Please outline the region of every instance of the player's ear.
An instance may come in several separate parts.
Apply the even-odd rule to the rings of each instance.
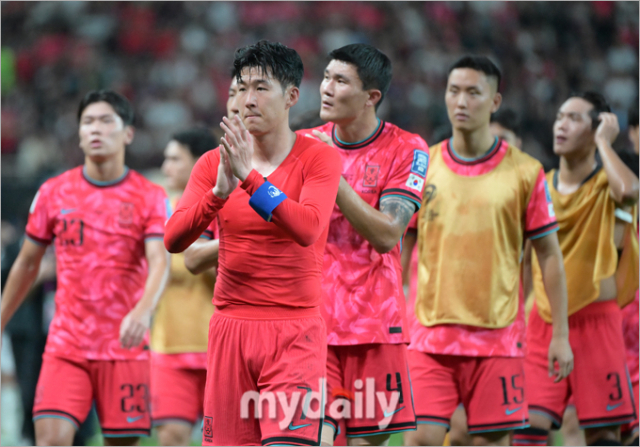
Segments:
[[[129,125],[127,125],[124,130],[125,134],[125,138],[124,139],[125,145],[130,145],[133,140],[135,132],[135,130],[133,126]]]
[[[491,113],[494,113],[499,109],[502,102],[502,97],[501,93],[497,92],[496,92],[493,98],[493,103],[491,109]]]
[[[294,86],[289,86],[285,91],[285,108],[288,109],[292,107],[298,102],[299,98],[300,92],[298,88]]]
[[[367,101],[366,104],[367,107],[375,107],[382,98],[382,94],[380,90],[374,89],[372,89],[368,91],[369,96]]]

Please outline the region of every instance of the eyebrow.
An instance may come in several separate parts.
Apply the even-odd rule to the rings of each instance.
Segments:
[[[258,79],[254,79],[250,81],[253,84],[259,84],[261,83],[269,85],[270,83],[270,81],[264,78],[260,78]],[[248,85],[247,81],[246,83],[242,78],[238,81],[238,85],[242,84],[244,85]]]
[[[101,119],[107,117],[114,117],[115,114],[110,114],[94,115],[88,114],[82,116],[82,119],[88,118]]]
[[[470,90],[470,89],[481,90],[481,89],[478,84],[477,86],[476,84],[464,87],[460,86],[456,84],[449,84],[449,87],[454,87],[459,89]]]

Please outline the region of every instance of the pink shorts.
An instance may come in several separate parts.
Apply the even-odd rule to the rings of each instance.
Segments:
[[[154,426],[164,425],[169,422],[181,422],[194,425],[203,412],[205,384],[206,380],[206,369],[197,369],[175,368],[157,365],[152,363],[151,376],[151,413]]]
[[[627,368],[622,330],[621,312],[616,300],[592,303],[569,317],[569,339],[574,357],[574,369],[566,379],[554,384],[554,378],[548,376],[548,349],[552,334],[552,325],[544,321],[539,315],[536,306],[531,310],[527,327],[527,339],[528,351],[525,363],[526,384],[530,411],[541,413],[550,419],[555,427],[560,427],[563,415],[570,397],[573,397],[581,429],[609,425],[620,425],[631,422],[636,419],[636,414],[632,389]]]
[[[77,429],[86,418],[94,400],[103,435],[107,437],[138,436],[149,436],[151,424],[149,410],[149,361],[133,360],[119,360],[113,361],[78,359],[70,360],[45,353],[36,391],[33,413],[33,421],[43,418],[61,418],[70,421]]]
[[[529,426],[527,400],[525,395],[524,374],[524,359],[515,357],[476,357],[434,354],[425,353],[415,350],[409,350],[409,363],[416,405],[416,417],[419,424],[431,424],[440,425],[450,428],[450,419],[460,403],[464,405],[467,415],[469,434],[501,430],[508,431]]]
[[[325,423],[333,426],[337,436],[339,422],[344,421],[343,428],[347,437],[358,437],[415,430],[416,424],[408,366],[406,344],[363,344],[344,346],[329,346],[327,356],[327,404],[325,408]],[[348,409],[344,404],[348,401]]]
[[[300,445],[320,445],[325,392],[324,381],[326,370],[326,330],[319,309],[292,310],[290,319],[246,319],[229,315],[223,310],[217,310],[210,321],[208,363],[204,402],[203,445],[268,445],[277,444]]]

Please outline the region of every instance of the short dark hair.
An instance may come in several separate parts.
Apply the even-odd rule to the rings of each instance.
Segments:
[[[101,90],[97,91],[91,91],[86,94],[81,101],[79,106],[77,116],[79,122],[83,112],[91,103],[104,102],[110,104],[116,113],[122,120],[125,125],[133,125],[135,116],[131,103],[123,96],[111,90]]]
[[[294,50],[278,42],[270,42],[266,40],[261,40],[255,44],[246,46],[237,50],[236,49],[233,66],[233,74],[240,83],[242,70],[248,67],[257,67],[262,74],[269,74],[280,82],[283,90],[292,85],[296,87],[300,86],[304,72],[303,63],[298,53]]]
[[[507,108],[503,109],[500,109],[491,116],[490,122],[499,124],[504,128],[513,132],[514,134],[519,135],[520,131],[520,123],[517,116],[516,112],[514,110]]]
[[[484,73],[489,78],[495,78],[497,81],[497,91],[499,91],[501,82],[502,75],[500,70],[488,57],[482,56],[467,55],[463,57],[450,66],[448,73],[449,76],[454,69],[465,68],[469,68]]]
[[[216,140],[212,133],[209,129],[202,127],[197,127],[176,133],[172,136],[172,140],[174,140],[186,147],[195,158],[198,158],[208,151],[216,147]]]
[[[386,55],[376,48],[370,45],[358,43],[344,46],[334,50],[329,53],[329,57],[333,60],[337,60],[355,65],[359,77],[362,82],[364,90],[368,90],[373,88],[381,91],[382,95],[375,107],[377,109],[384,99],[390,87],[392,76],[392,64],[390,60]]]
[[[638,127],[639,125],[639,117],[638,104],[637,101],[633,107],[629,109],[628,114],[628,125],[631,127]]]
[[[577,97],[582,99],[590,103],[593,107],[589,114],[592,120],[592,129],[596,129],[599,125],[599,121],[598,117],[600,113],[607,112],[611,112],[611,109],[604,96],[598,92],[590,91],[573,93],[570,97]]]

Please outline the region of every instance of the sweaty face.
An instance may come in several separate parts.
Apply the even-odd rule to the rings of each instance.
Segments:
[[[247,67],[242,70],[241,79],[238,83],[238,93],[236,97],[236,104],[240,116],[251,135],[263,135],[278,126],[288,118],[288,109],[293,105],[290,100],[291,89],[298,89],[289,85],[285,91],[278,80],[272,77],[270,73],[263,73],[258,67]]]
[[[459,68],[453,70],[449,76],[445,98],[448,116],[453,128],[465,131],[471,131],[489,123],[491,114],[498,109],[501,101],[501,95],[496,92],[497,88],[495,80],[487,78],[485,73],[469,68]]]
[[[354,120],[365,110],[365,105],[369,97],[369,93],[363,89],[363,85],[358,75],[356,66],[352,64],[337,60],[332,60],[325,69],[324,77],[320,86],[321,102],[320,116],[322,120],[337,123]]]
[[[567,100],[560,108],[557,114],[553,128],[554,140],[553,145],[554,153],[560,156],[571,154],[576,154],[590,151],[595,145],[591,118],[589,114],[593,107],[591,103],[581,98],[574,97]]]
[[[230,119],[234,117],[239,111],[236,102],[236,98],[238,91],[238,87],[236,78],[234,77],[231,83],[229,90],[229,94],[226,106],[227,110],[227,117]]]
[[[125,126],[121,118],[109,103],[100,101],[89,105],[84,109],[80,118],[79,129],[80,146],[86,156],[95,162],[101,162],[125,152],[124,151],[126,145],[131,143],[133,136],[133,129],[129,126]]]
[[[178,190],[184,190],[189,179],[191,171],[196,161],[188,148],[175,140],[171,140],[165,149],[164,154],[165,159],[162,165],[162,173],[167,177],[168,188]]]
[[[499,138],[505,140],[509,144],[516,147],[520,148],[521,144],[519,139],[514,132],[504,127],[496,122],[490,123],[490,128],[491,134]]]

